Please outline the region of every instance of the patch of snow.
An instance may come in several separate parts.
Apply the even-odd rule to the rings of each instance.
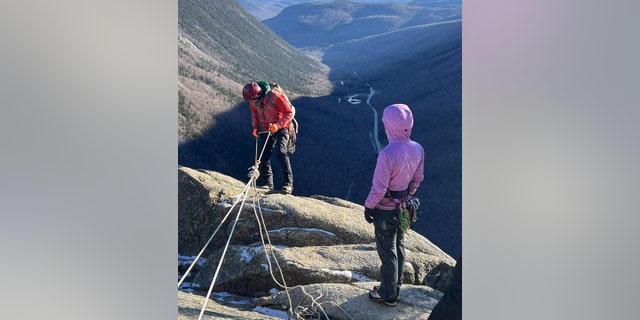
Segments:
[[[226,208],[230,208],[232,205],[233,204],[229,202],[225,200],[225,201],[220,202],[215,205],[221,207]]]
[[[182,256],[178,255],[178,266],[187,266],[192,264],[196,257],[197,256]],[[207,262],[206,258],[202,258],[198,259],[197,265],[201,267]]]
[[[224,301],[225,303],[235,305],[245,305],[249,302],[244,301],[230,300],[226,301]]]
[[[287,214],[286,210],[277,209],[273,209],[262,207],[258,205],[253,204],[245,203],[244,207],[253,207],[257,211],[259,207],[261,211],[269,212],[282,213],[283,215]],[[226,200],[216,203],[216,206],[224,208],[230,208],[234,205],[232,203]],[[237,204],[235,208],[238,208]]]
[[[363,101],[362,100],[354,97],[355,96],[351,96],[347,98],[347,101],[352,104],[359,104]]]
[[[352,279],[358,282],[374,282],[375,280],[368,277],[362,273],[358,272],[352,272]]]
[[[225,298],[231,297],[232,295],[230,293],[226,292],[212,292],[211,297],[215,297],[216,300],[221,300]]]
[[[284,311],[280,310],[276,310],[258,306],[253,309],[253,311],[258,312],[262,314],[274,317],[277,317],[281,319],[290,319],[289,315]]]
[[[251,261],[256,252],[260,250],[263,247],[261,246],[259,247],[252,248],[244,247],[240,249],[242,250],[240,262],[247,261]]]
[[[359,272],[355,272],[347,270],[336,270],[326,269],[322,269],[320,270],[328,273],[345,277],[345,278],[353,280],[359,282],[372,282],[376,280],[374,280],[369,278],[363,274]]]
[[[244,207],[253,207],[256,211],[259,207],[261,211],[270,212],[281,213],[284,215],[285,215],[287,214],[286,210],[276,209],[272,209],[263,207],[258,205],[247,203],[245,203]],[[225,202],[220,202],[223,203]]]
[[[287,213],[286,210],[272,209],[261,207],[262,212],[263,211],[270,212],[280,212],[284,215],[288,214]]]
[[[211,297],[211,298],[217,300],[215,301],[223,302],[228,304],[243,305],[249,303],[248,299],[241,300],[237,300],[238,296],[230,294],[231,293],[225,292],[212,292]]]
[[[262,245],[261,246],[255,247],[245,247],[241,248],[242,252],[241,253],[241,257],[240,262],[247,261],[251,261],[254,255],[258,252],[264,249]],[[280,249],[284,249],[289,247],[278,245],[274,245],[273,247]]]
[[[336,236],[334,233],[324,230],[316,228],[306,228],[288,227],[284,227],[286,228],[282,228],[274,230],[270,230],[267,232],[272,233],[279,233],[296,230],[301,230],[311,232],[319,232],[327,234],[332,236]]]
[[[187,282],[183,282],[179,287],[178,289],[185,292],[193,292],[193,289],[196,288],[200,288],[200,285],[196,283]]]

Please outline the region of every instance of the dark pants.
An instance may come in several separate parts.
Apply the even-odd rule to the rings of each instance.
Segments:
[[[462,257],[460,256],[454,269],[454,274],[450,284],[445,291],[443,296],[433,309],[428,319],[431,320],[455,320],[462,319]]]
[[[398,228],[398,220],[396,210],[381,210],[376,208],[374,212],[374,219],[375,235],[377,250],[381,263],[380,271],[381,275],[381,284],[378,291],[381,297],[387,301],[394,301],[401,285],[404,271],[405,256],[404,237],[404,232]]]
[[[279,130],[275,133],[270,135],[265,147],[265,141],[267,137],[267,133],[260,134],[258,144],[258,152],[262,151],[262,147],[264,146],[264,151],[260,159],[259,171],[262,178],[263,184],[268,184],[273,185],[273,175],[270,161],[273,149],[275,149],[275,157],[279,165],[281,174],[282,174],[283,184],[293,184],[293,176],[289,158],[287,146],[289,137],[289,132],[287,127]]]

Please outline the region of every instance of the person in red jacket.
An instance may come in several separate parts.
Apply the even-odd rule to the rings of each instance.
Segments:
[[[264,81],[246,83],[243,89],[243,98],[249,102],[252,118],[253,136],[258,138],[259,153],[264,146],[264,151],[260,157],[259,172],[263,183],[262,187],[270,190],[274,188],[273,176],[270,159],[275,146],[275,157],[279,165],[282,177],[282,192],[286,194],[291,194],[293,190],[293,176],[287,146],[289,138],[289,125],[293,117],[293,113],[286,97],[278,92],[272,91],[268,82]]]

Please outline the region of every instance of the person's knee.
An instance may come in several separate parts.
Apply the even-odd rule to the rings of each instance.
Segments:
[[[283,157],[287,156],[288,152],[288,149],[286,144],[282,143],[280,144],[279,144],[277,149],[277,153],[279,157]]]

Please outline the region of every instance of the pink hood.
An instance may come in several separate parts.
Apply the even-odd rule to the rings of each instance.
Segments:
[[[409,141],[413,124],[413,116],[411,111],[407,105],[403,104],[393,104],[384,109],[382,120],[384,124],[386,134],[389,142],[398,141]]]

